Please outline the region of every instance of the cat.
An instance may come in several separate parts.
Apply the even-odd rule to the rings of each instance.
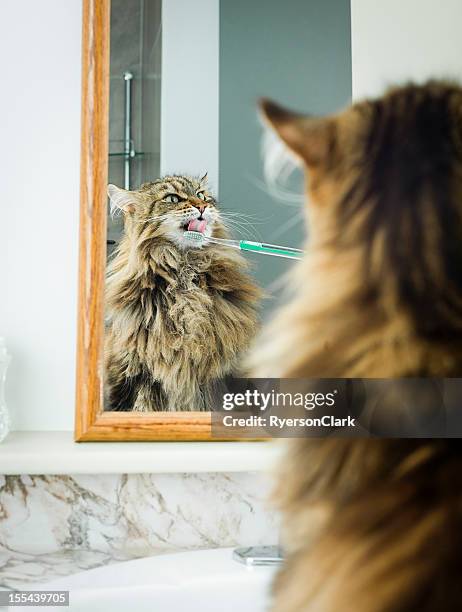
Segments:
[[[432,81],[422,85],[410,84],[393,88],[380,98],[361,101],[333,116],[316,118],[292,112],[268,100],[261,101],[264,118],[304,168],[307,179],[307,220],[310,234],[305,257],[295,271],[296,295],[279,311],[251,354],[254,377],[462,377],[462,88],[455,83]],[[299,439],[291,443],[279,477],[276,498],[283,515],[287,560],[274,585],[274,612],[434,612],[462,610],[460,571],[462,564],[462,446],[457,439],[328,439]]]
[[[106,289],[105,381],[107,410],[147,412],[158,411],[212,410],[213,391],[218,382],[238,369],[241,358],[256,331],[258,319],[257,313],[260,291],[248,272],[246,262],[236,251],[211,244],[201,247],[187,241],[183,235],[191,221],[201,221],[204,235],[226,238],[228,234],[215,199],[207,187],[207,177],[166,176],[155,181],[143,184],[139,190],[129,191],[110,185],[108,191],[112,207],[124,213],[124,234],[108,267]]]

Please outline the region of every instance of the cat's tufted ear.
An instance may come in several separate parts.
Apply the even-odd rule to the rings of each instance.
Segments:
[[[331,150],[335,135],[335,124],[332,118],[317,118],[291,111],[267,99],[262,99],[259,104],[264,118],[291,150],[309,166],[319,165],[326,160]]]
[[[200,178],[199,183],[202,184],[203,184],[207,182],[208,174],[208,172],[207,172]]]
[[[121,188],[109,183],[107,191],[111,204],[111,211],[121,210],[127,213],[133,213],[137,205],[140,201],[140,194],[135,191],[131,191]]]

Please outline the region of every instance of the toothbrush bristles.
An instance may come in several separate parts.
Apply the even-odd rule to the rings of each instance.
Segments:
[[[183,236],[186,240],[190,240],[196,242],[203,242],[204,240],[204,236],[202,233],[188,230],[184,232]]]

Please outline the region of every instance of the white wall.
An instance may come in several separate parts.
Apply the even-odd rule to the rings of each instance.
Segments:
[[[462,78],[462,38],[461,34],[462,14],[462,2],[458,0],[351,0],[352,38],[352,72],[353,98],[357,99],[361,97],[380,94],[386,86],[411,79],[419,81],[434,77]]]
[[[208,171],[210,184],[216,192],[218,188],[219,150],[219,0],[164,0],[162,7],[162,58],[161,173],[181,173],[202,174]]]
[[[74,406],[79,185],[81,57],[81,0],[17,0],[0,2],[0,56],[2,60],[2,91],[0,106],[2,142],[0,146],[1,197],[0,250],[1,271],[0,334],[5,336],[13,358],[7,380],[7,399],[17,429],[72,429]]]
[[[73,430],[74,412],[79,190],[81,60],[81,0],[17,0],[0,3],[0,53],[4,86],[0,100],[2,143],[0,147],[1,188],[0,259],[1,263],[0,335],[5,335],[13,359],[7,378],[7,401],[13,416],[14,430]],[[219,0],[166,0],[163,4],[162,171],[209,172],[212,184],[218,187],[218,62]]]

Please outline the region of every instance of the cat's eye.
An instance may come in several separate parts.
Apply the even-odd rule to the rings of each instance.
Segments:
[[[205,201],[206,199],[205,193],[202,191],[196,194],[198,198]]]
[[[164,201],[170,203],[178,203],[180,200],[179,196],[178,196],[174,194],[169,194],[163,198]]]

